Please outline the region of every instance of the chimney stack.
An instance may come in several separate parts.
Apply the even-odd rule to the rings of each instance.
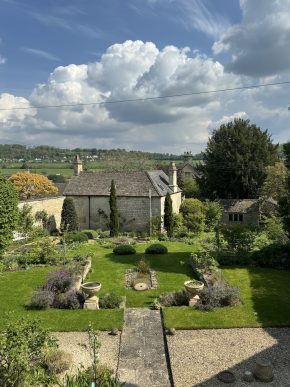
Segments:
[[[183,156],[184,160],[184,164],[188,163],[191,164],[192,164],[192,155],[191,151],[185,151]]]
[[[177,170],[176,166],[174,162],[171,162],[171,164],[169,170],[169,186],[172,190],[173,192],[177,192],[178,187],[177,184]]]
[[[74,176],[79,176],[79,175],[83,170],[83,163],[78,154],[75,157],[73,165],[74,167]]]

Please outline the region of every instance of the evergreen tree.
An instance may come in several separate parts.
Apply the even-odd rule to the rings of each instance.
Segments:
[[[73,199],[71,198],[65,198],[63,204],[61,215],[61,227],[63,231],[75,231],[79,229],[78,219]]]
[[[117,205],[116,189],[115,185],[114,180],[112,180],[111,185],[109,202],[110,208],[110,221],[109,225],[110,231],[110,236],[113,237],[117,236],[119,232],[119,221]]]
[[[173,216],[172,201],[171,197],[169,193],[167,193],[165,198],[164,217],[164,227],[167,232],[168,237],[172,237],[173,233]]]
[[[277,160],[277,145],[273,144],[267,131],[263,131],[254,124],[250,124],[249,120],[235,119],[234,121],[221,125],[218,129],[214,130],[212,135],[208,142],[206,150],[204,154],[204,164],[199,166],[200,173],[199,184],[204,196],[210,198],[255,198],[259,196],[259,191],[266,177],[266,166],[274,164]]]
[[[285,164],[289,172],[288,175],[286,182],[286,192],[284,196],[279,200],[279,211],[281,216],[283,220],[284,229],[288,235],[289,238],[290,236],[290,142],[289,142],[285,144],[284,144],[283,148],[285,157]]]
[[[4,178],[0,176],[0,256],[5,249],[11,242],[13,238],[13,232],[16,228],[18,224],[18,193],[16,189],[12,183]]]

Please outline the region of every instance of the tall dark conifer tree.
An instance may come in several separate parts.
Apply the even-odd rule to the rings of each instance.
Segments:
[[[110,221],[109,225],[110,231],[110,236],[113,237],[117,236],[119,232],[119,219],[117,205],[116,189],[115,185],[114,180],[112,180],[111,185],[109,202],[110,208]]]
[[[66,197],[64,200],[61,215],[61,229],[64,231],[75,231],[79,229],[78,219],[73,199],[71,198]]]
[[[168,237],[172,237],[173,233],[173,216],[172,201],[171,197],[169,193],[167,193],[165,198],[164,217],[164,227],[167,232]]]

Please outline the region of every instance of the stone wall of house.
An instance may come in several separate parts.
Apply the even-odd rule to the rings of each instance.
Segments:
[[[102,196],[104,197],[73,196],[81,230],[82,229],[100,229],[107,230],[108,227],[110,211],[109,206],[109,197]],[[150,213],[150,201],[149,197],[119,197],[117,200],[117,204],[120,216],[120,225],[122,231],[143,231],[149,229]],[[159,216],[164,214],[164,198],[156,197],[152,197],[151,202],[152,216]],[[173,206],[174,212],[178,212],[181,201],[181,193],[172,194]]]
[[[187,163],[187,164],[184,165],[181,170],[181,176],[183,181],[185,181],[187,179],[193,179],[194,177],[194,170],[193,166]]]
[[[237,224],[244,225],[249,225],[258,226],[259,224],[259,214],[256,212],[252,212],[254,211],[247,213],[243,213],[243,220],[242,222],[234,221],[229,221],[229,213],[227,212],[223,212],[222,215],[221,223],[227,225],[233,225]]]
[[[56,227],[59,228],[60,227],[61,219],[61,214],[64,198],[62,195],[61,197],[57,197],[45,198],[30,200],[20,202],[18,206],[20,208],[22,208],[24,204],[27,204],[32,207],[32,212],[33,216],[34,216],[36,212],[40,211],[44,211],[43,210],[47,212],[49,216],[54,216],[56,224]]]

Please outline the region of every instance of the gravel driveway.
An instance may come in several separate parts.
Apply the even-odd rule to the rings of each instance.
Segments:
[[[232,386],[247,387],[260,387],[264,386],[279,387],[290,387],[290,328],[271,328],[267,329],[253,328],[242,328],[240,329],[196,330],[184,331],[177,331],[174,336],[167,336],[171,363],[175,387],[191,387],[195,386],[206,387],[216,387],[225,386],[225,384],[219,381],[215,376],[220,372],[224,370],[229,369],[235,373],[237,380]],[[274,368],[274,378],[273,382],[265,384],[257,381],[250,383],[242,381],[242,375],[245,370],[251,370],[256,360],[261,358],[270,360]]]

